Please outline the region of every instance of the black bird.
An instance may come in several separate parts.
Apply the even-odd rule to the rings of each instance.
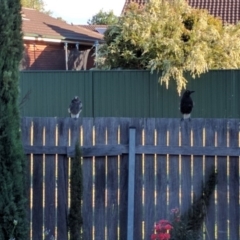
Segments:
[[[70,114],[71,118],[75,118],[75,119],[79,118],[79,116],[82,110],[82,103],[78,96],[75,96],[71,101],[70,105],[69,106],[68,111]]]
[[[192,99],[190,95],[196,91],[194,91],[186,90],[183,94],[181,99],[180,106],[180,110],[183,115],[181,120],[186,119],[190,119],[191,115],[191,112],[193,107],[193,103]]]

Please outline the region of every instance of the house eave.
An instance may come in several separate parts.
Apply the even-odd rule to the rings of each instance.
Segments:
[[[72,40],[57,38],[51,38],[35,36],[23,36],[23,40],[34,41],[39,41],[53,43],[65,43],[80,44],[92,46],[96,40]],[[100,42],[102,42],[101,39]]]
[[[43,36],[38,35],[34,34],[26,34],[23,36],[23,40],[38,41],[48,42],[55,43],[68,43],[77,44],[92,45],[96,42],[94,41],[99,41],[100,43],[104,42],[103,40],[99,39],[91,39],[87,38],[77,39],[68,39],[63,37],[59,37]]]

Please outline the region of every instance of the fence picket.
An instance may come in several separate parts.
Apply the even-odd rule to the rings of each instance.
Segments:
[[[44,214],[44,228],[47,233],[48,233],[49,237],[53,236],[54,238],[55,234],[55,230],[56,224],[55,218],[56,216],[55,195],[55,180],[56,182],[55,175],[56,177],[55,171],[56,167],[55,166],[55,155],[50,155],[46,156],[45,154],[44,169],[45,167],[44,184],[45,189],[44,198],[45,203]],[[55,146],[56,144],[55,140],[56,126],[56,121],[55,121],[51,119],[47,119],[45,127],[45,145],[51,146]]]
[[[180,181],[179,160],[179,155],[175,156],[173,156],[169,157],[167,165],[168,164],[169,164],[168,169],[168,173],[169,193],[169,200],[167,210],[168,208],[168,214],[170,214],[170,210],[174,208],[179,207],[180,209],[180,201],[181,201],[179,181]],[[171,119],[170,118],[168,127],[169,137],[169,145],[172,146],[179,146],[179,130],[180,120],[178,119]]]
[[[68,198],[67,200],[68,188],[68,160],[67,156],[63,155],[57,155],[56,158],[57,159],[56,164],[56,186],[55,190],[57,191],[57,201],[56,205],[57,207],[57,219],[56,223],[57,227],[57,239],[67,239],[67,223],[68,211],[67,206]],[[59,119],[58,124],[58,145],[61,146],[65,146],[69,144],[69,121],[74,119],[67,118],[65,119]]]
[[[238,240],[239,238],[239,220],[240,222],[239,216],[239,212],[235,210],[239,208],[239,157],[231,157],[230,155],[229,160],[229,239],[234,240]],[[239,135],[239,120],[235,120],[231,119],[229,123],[229,145],[232,147],[239,147],[238,137]]]
[[[167,194],[168,180],[167,165],[167,161],[168,157],[165,155],[162,156],[156,155],[156,189],[155,187],[156,195],[155,218],[155,222],[159,221],[161,219],[167,219],[169,215],[169,212],[167,206],[166,208],[168,201]],[[155,124],[156,129],[157,133],[156,139],[158,148],[166,147],[167,143],[167,135],[168,123],[168,119],[156,119]]]
[[[182,213],[186,212],[191,204],[191,190],[190,192],[191,186],[191,156],[181,156],[181,170],[180,168],[181,173],[180,177],[181,181],[181,192],[180,190],[181,198],[181,211]],[[181,146],[186,146],[191,149],[191,137],[192,121],[191,121],[186,120],[181,122],[181,128],[180,126],[181,136]]]
[[[57,181],[57,196],[58,200],[57,205],[57,228],[58,234],[57,232],[58,239],[67,239],[67,219],[68,215],[67,202],[67,187],[68,177],[67,173],[68,169],[67,158],[63,156],[58,156],[58,163],[57,172],[58,176]]]
[[[228,178],[227,174],[228,168],[228,157],[219,157],[218,155],[217,160],[218,181],[217,188],[217,235],[218,239],[227,239],[228,237],[228,198],[227,200],[228,192],[227,186]],[[227,130],[228,120],[226,119],[219,119],[217,120],[216,121],[215,129],[217,136],[217,145],[220,147],[226,148],[227,146]]]
[[[215,211],[216,213],[215,194],[216,190],[210,201],[210,205],[207,211],[206,224],[206,239],[209,240],[216,239],[215,236],[216,218]],[[212,119],[207,119],[205,122],[205,145],[208,146],[215,146],[215,121]],[[215,157],[211,157],[207,156],[205,158],[205,162],[204,177],[206,182],[210,170],[212,167],[216,168],[215,163]]]
[[[32,227],[34,230],[32,234],[32,238],[35,240],[42,240],[43,236],[43,230],[44,232],[43,225],[43,162],[43,155],[37,155],[33,156],[33,176],[32,189],[33,193],[32,204]],[[34,121],[33,130],[33,144],[36,145],[43,145],[43,128],[44,124],[39,117]]]
[[[118,239],[118,215],[119,211],[118,196],[118,178],[119,180],[118,164],[119,156],[110,156],[106,158],[107,164],[107,173],[106,171],[107,179],[107,204],[106,215],[107,239]],[[107,119],[106,123],[107,129],[107,143],[110,144],[118,144],[118,129],[119,123],[117,119],[114,121],[110,121],[110,119]]]
[[[119,234],[118,239],[127,239],[127,211],[128,201],[127,203],[128,196],[127,192],[128,188],[128,155],[125,154],[120,156],[119,167]],[[120,118],[120,124],[119,122],[120,128],[120,144],[128,144],[129,142],[129,133],[130,119],[126,118]]]
[[[192,156],[192,168],[191,166],[192,172],[192,188],[191,192],[192,196],[191,197],[192,202],[194,201],[192,200],[199,198],[202,192],[201,190],[202,186],[202,184],[204,181],[204,176],[203,172],[204,160],[205,160],[204,156]],[[193,141],[193,145],[196,147],[202,147],[203,145],[203,130],[205,126],[205,121],[203,121],[198,119],[194,120],[193,122],[192,120]],[[205,231],[205,227],[203,223],[203,232]],[[203,238],[203,233],[201,233],[201,237]]]
[[[100,157],[95,159],[95,171],[94,184],[95,188],[94,201],[95,206],[94,209],[94,220],[95,234],[95,238],[96,240],[100,240],[105,239],[105,224],[106,218],[105,213],[106,191],[105,193],[106,181],[106,168],[105,161],[106,161],[105,157]],[[106,144],[106,123],[103,118],[97,118],[99,119],[95,119],[94,123],[95,127],[95,143],[98,144]]]
[[[155,156],[153,155],[145,155],[144,158],[144,239],[150,239],[151,234],[152,232],[152,228],[154,225],[155,205],[154,206],[155,194],[155,163]],[[155,123],[155,119],[151,118],[145,120],[145,125],[144,129],[145,137],[145,145],[154,145]]]
[[[83,224],[83,239],[93,239],[93,194],[92,196],[93,190],[93,163],[92,158],[84,158],[83,161],[83,197],[82,216],[84,217]],[[87,145],[89,146],[93,145],[93,119],[85,118],[82,123],[83,131],[83,145]]]

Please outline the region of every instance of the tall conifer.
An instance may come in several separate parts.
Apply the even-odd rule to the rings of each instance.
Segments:
[[[21,9],[20,0],[0,0],[0,239],[10,240],[8,239],[27,240],[28,238],[28,234],[26,220],[26,202],[24,194],[25,190],[24,178],[25,174],[25,159],[22,146],[20,132],[20,118],[18,108],[19,78],[19,63],[22,57],[23,50]]]
[[[69,230],[70,234],[70,240],[81,240],[82,238],[82,228],[83,222],[81,209],[82,201],[82,196],[83,190],[82,179],[81,152],[80,146],[78,141],[75,146],[75,155],[71,162],[71,204],[70,211],[68,219]]]

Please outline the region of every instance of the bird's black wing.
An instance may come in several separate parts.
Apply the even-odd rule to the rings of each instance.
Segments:
[[[75,101],[73,100],[70,105],[69,108],[71,113],[74,114],[78,114],[82,109],[82,103],[79,99],[79,101]]]
[[[193,106],[193,102],[191,98],[185,98],[187,99],[182,99],[180,105],[180,109],[181,113],[186,114],[187,114],[191,113]]]

